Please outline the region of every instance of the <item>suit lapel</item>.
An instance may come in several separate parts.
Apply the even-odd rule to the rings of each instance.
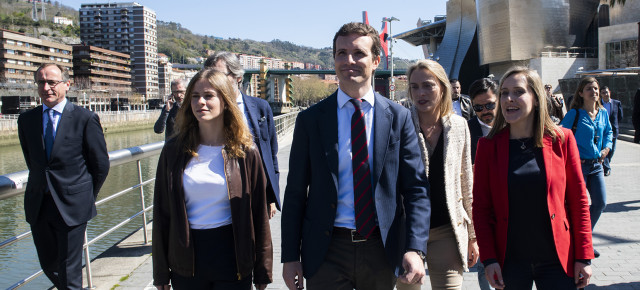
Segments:
[[[495,154],[497,159],[498,168],[497,169],[498,179],[500,188],[498,190],[499,193],[502,193],[499,201],[504,209],[508,213],[508,181],[509,147],[509,129],[510,128],[506,127],[494,137],[496,140],[496,150]]]
[[[242,97],[244,105],[247,111],[247,121],[251,123],[251,128],[257,141],[261,139],[260,133],[260,129],[258,125],[258,118],[260,118],[259,111],[254,101],[248,96],[243,93]]]
[[[39,159],[47,162],[45,146],[44,141],[43,113],[43,109],[42,105],[41,105],[32,110],[34,115],[33,118],[26,118],[31,122],[35,122],[35,124],[29,125],[28,128],[37,128],[37,132],[32,132],[31,135],[35,144],[39,144],[40,146],[37,151],[39,153],[33,153],[41,155]]]
[[[389,105],[382,96],[376,93],[375,96],[375,106],[373,122],[374,131],[373,136],[373,174],[374,172],[373,181],[374,195],[377,184],[385,163],[386,154],[389,143],[390,131],[393,115],[388,109]]]
[[[547,178],[555,175],[558,173],[554,173],[553,170],[556,169],[553,165],[553,146],[551,137],[545,134],[543,140],[543,146],[542,150],[545,170],[547,187],[547,193],[551,193],[550,186],[550,178]],[[547,198],[549,199],[549,195]]]
[[[67,103],[64,108],[57,127],[53,146],[51,154],[52,157],[55,156],[62,146],[63,146],[64,140],[69,132],[68,126],[69,128],[73,122],[73,114],[74,108],[72,103],[67,100]]]
[[[337,91],[326,99],[327,100],[319,104],[319,115],[317,119],[318,132],[320,133],[321,140],[325,158],[327,162],[329,170],[334,182],[335,189],[337,195],[338,187],[338,165],[339,161],[338,152],[338,144],[337,97]]]

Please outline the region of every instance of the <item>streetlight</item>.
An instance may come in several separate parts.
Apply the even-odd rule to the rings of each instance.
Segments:
[[[399,19],[392,16],[391,18],[384,17],[382,21],[383,22],[388,22],[389,24],[389,34],[388,38],[389,44],[390,69],[390,74],[391,82],[389,88],[390,92],[389,96],[391,100],[395,100],[395,81],[393,76],[394,72],[393,55],[393,42],[391,26],[391,22],[394,21],[399,21]]]

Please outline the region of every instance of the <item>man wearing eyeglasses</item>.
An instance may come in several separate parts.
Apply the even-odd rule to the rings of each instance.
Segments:
[[[65,97],[70,85],[69,75],[67,69],[57,64],[49,63],[40,66],[35,73],[35,78],[42,105],[19,115],[18,126],[19,137],[29,174],[24,200],[26,220],[30,224],[34,242],[41,266],[45,274],[58,289],[82,289],[82,252],[87,222],[96,215],[95,201],[100,189],[106,178],[110,167],[108,154],[102,129],[98,116],[92,112],[69,102]]]
[[[174,129],[175,119],[184,97],[186,91],[184,81],[183,79],[178,79],[171,82],[171,93],[168,97],[165,105],[162,110],[158,119],[154,125],[154,132],[158,134],[165,132],[165,139],[169,139],[173,135]]]

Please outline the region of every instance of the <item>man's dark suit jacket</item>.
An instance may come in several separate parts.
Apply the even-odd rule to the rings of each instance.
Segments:
[[[622,106],[620,101],[615,99],[610,99],[611,105],[611,110],[612,111],[608,112],[611,125],[613,133],[613,138],[617,138],[619,133],[619,122],[622,122],[623,117],[623,113]],[[604,104],[601,98],[601,103],[604,107]]]
[[[330,244],[337,209],[338,175],[338,141],[337,92],[324,100],[299,114],[296,121],[290,156],[289,171],[285,193],[282,216],[282,262],[302,261],[304,276],[308,278],[314,275],[324,260]],[[373,195],[377,220],[383,240],[386,256],[390,266],[395,268],[396,275],[402,274],[401,265],[402,258],[407,249],[421,250],[425,253],[429,230],[430,212],[430,201],[428,197],[428,183],[421,158],[417,137],[410,113],[407,109],[377,94],[375,96],[373,127],[373,158],[372,177]]]
[[[473,109],[470,98],[469,96],[462,94],[459,96],[461,110],[462,118],[463,116],[466,120],[470,120],[473,117],[475,116],[475,112]]]
[[[166,104],[162,109],[158,119],[154,125],[154,132],[158,134],[165,132],[165,140],[168,140],[172,136],[174,132],[175,120],[178,112],[180,108],[180,104],[175,102],[170,111],[166,111]]]
[[[479,122],[482,122],[478,119],[477,115],[476,117],[472,118],[468,121],[468,125],[470,133],[471,139],[471,160],[473,164],[475,162],[475,158],[478,140],[483,136],[482,128]]]
[[[278,149],[277,134],[273,118],[273,114],[268,102],[262,99],[250,96],[242,94],[247,114],[247,120],[252,123],[250,127],[254,136],[254,140],[259,149],[268,181],[267,190],[267,202],[271,203],[275,202],[278,209],[280,209],[279,182],[279,170],[277,156]]]
[[[43,107],[39,106],[20,115],[18,121],[19,137],[29,174],[24,203],[27,223],[34,224],[37,220],[44,194],[49,191],[63,219],[68,226],[75,226],[86,222],[96,215],[95,200],[100,189],[107,176],[110,167],[108,154],[102,129],[97,115],[68,101],[60,117],[52,150],[50,160],[46,160],[43,132]]]

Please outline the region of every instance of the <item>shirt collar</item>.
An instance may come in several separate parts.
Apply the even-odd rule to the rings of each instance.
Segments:
[[[339,88],[338,87],[338,92],[337,96],[338,100],[338,108],[343,108],[348,101],[352,98]],[[373,91],[370,86],[369,90],[361,99],[363,100],[370,104],[373,108],[375,101],[375,97]]]
[[[491,129],[492,127],[485,123],[479,118],[478,117],[478,121],[481,126],[486,128]]]
[[[62,101],[53,107],[52,109],[60,114],[62,114],[65,106],[66,106],[67,101],[66,96]],[[43,103],[43,114],[45,110],[49,109],[50,108]]]
[[[610,97],[609,101],[604,101],[604,98],[602,101],[603,104],[606,104],[611,103],[611,99]]]
[[[243,97],[241,93],[238,93],[237,98],[236,96],[236,101],[238,105],[243,105],[244,101],[243,103]]]

